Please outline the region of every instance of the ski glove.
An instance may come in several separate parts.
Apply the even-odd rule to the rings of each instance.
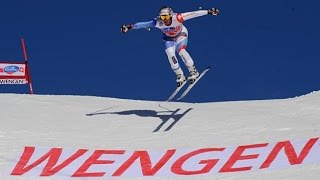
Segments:
[[[220,14],[219,10],[216,8],[210,8],[212,9],[208,9],[208,14],[215,15],[216,16]]]
[[[127,33],[128,31],[129,30],[133,28],[133,25],[123,25],[121,28],[121,32],[123,33]]]

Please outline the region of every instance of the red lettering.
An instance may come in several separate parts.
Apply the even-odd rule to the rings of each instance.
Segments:
[[[72,176],[73,177],[101,177],[105,175],[105,172],[90,172],[92,173],[85,172],[94,164],[112,164],[115,162],[111,160],[98,160],[100,157],[101,156],[105,154],[123,154],[126,152],[123,150],[96,150],[80,167]]]
[[[192,157],[202,153],[212,152],[217,151],[222,151],[226,148],[207,148],[203,149],[200,149],[189,153],[181,157],[172,165],[171,170],[173,173],[181,175],[191,175],[208,173],[216,164],[218,161],[218,159],[214,159],[202,160],[198,163],[201,164],[205,164],[205,165],[202,169],[198,170],[190,171],[182,169],[183,164]]]
[[[162,158],[156,163],[154,167],[152,167],[152,163],[151,162],[150,157],[147,151],[135,151],[132,155],[125,163],[120,166],[116,172],[114,172],[113,176],[120,176],[136,161],[139,157],[141,166],[143,176],[152,176],[158,172],[168,161],[174,154],[176,150],[172,149],[173,150],[168,150]]]
[[[48,159],[48,161],[42,172],[39,176],[49,176],[53,175],[68,165],[76,159],[82,155],[87,152],[87,150],[81,149],[79,150],[75,153],[69,158],[64,161],[59,165],[55,167],[54,167],[58,161],[60,157],[62,152],[62,148],[52,148],[48,153],[44,155],[33,163],[28,166],[27,165],[35,150],[35,147],[25,147],[24,151],[19,161],[12,172],[11,175],[22,175],[29,171],[40,164],[47,159]]]
[[[317,142],[318,138],[311,138],[304,147],[298,157],[295,151],[295,150],[290,141],[286,141],[277,143],[267,158],[261,166],[260,169],[267,168],[268,168],[278,155],[283,148],[288,159],[290,164],[293,165],[297,164],[301,164],[305,158],[309,153],[311,149],[314,145]]]
[[[243,155],[242,156],[243,152],[247,149],[256,148],[266,147],[268,144],[269,143],[266,143],[262,144],[258,144],[243,146],[239,146],[234,152],[226,163],[221,169],[219,172],[230,172],[243,171],[247,171],[252,169],[252,166],[247,167],[243,167],[233,168],[234,165],[237,161],[242,160],[254,159],[258,158],[259,154]]]

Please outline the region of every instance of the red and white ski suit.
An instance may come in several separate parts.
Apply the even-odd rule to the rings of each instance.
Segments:
[[[169,62],[173,71],[177,74],[181,74],[182,72],[178,61],[176,56],[176,52],[179,54],[187,68],[190,70],[193,66],[194,62],[190,55],[186,50],[187,45],[188,41],[188,32],[187,28],[183,24],[183,22],[190,19],[206,15],[208,14],[208,10],[199,10],[197,11],[181,13],[173,13],[171,25],[167,26],[161,21],[159,16],[150,21],[144,22],[140,22],[133,24],[133,29],[149,28],[154,27],[160,29],[163,33],[163,39],[165,47],[165,51],[168,57]]]

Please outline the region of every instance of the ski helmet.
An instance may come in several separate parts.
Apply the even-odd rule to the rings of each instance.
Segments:
[[[168,15],[172,16],[173,14],[172,8],[171,8],[167,6],[162,6],[159,11],[159,16]]]

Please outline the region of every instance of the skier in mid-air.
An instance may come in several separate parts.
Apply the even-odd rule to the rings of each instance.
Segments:
[[[186,79],[177,59],[176,52],[179,54],[189,71],[188,81],[193,84],[198,77],[199,73],[195,67],[194,62],[190,55],[186,50],[187,45],[188,41],[188,30],[183,24],[184,21],[194,18],[206,15],[219,15],[219,9],[213,8],[206,10],[199,10],[191,12],[179,13],[174,13],[172,9],[167,6],[160,7],[159,16],[150,21],[144,22],[139,22],[134,24],[124,25],[120,28],[122,33],[127,33],[129,30],[134,29],[149,28],[154,27],[158,28],[162,31],[164,36],[163,39],[165,47],[165,51],[172,69],[177,77],[176,81],[179,88]]]

